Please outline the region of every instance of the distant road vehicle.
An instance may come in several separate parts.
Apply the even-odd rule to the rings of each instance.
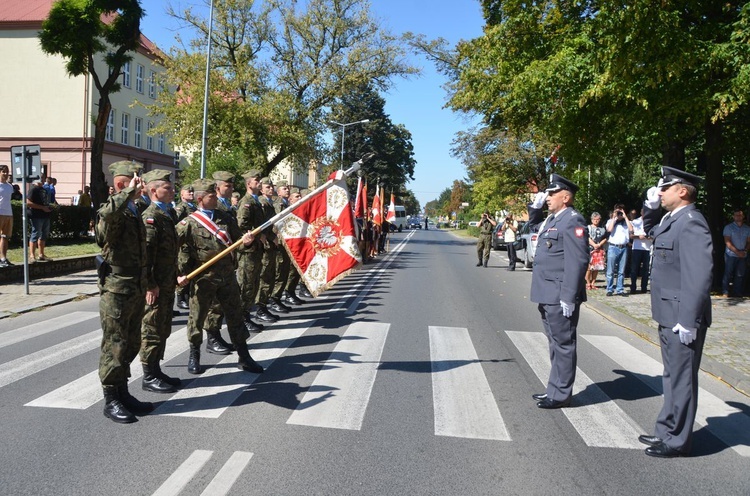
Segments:
[[[478,227],[479,225],[479,221],[470,221],[468,224],[469,227]]]
[[[526,268],[530,268],[533,266],[534,256],[537,244],[537,238],[538,240],[537,232],[531,232],[529,224],[527,222],[519,231],[518,241],[516,243],[518,261],[522,262]]]
[[[422,220],[415,217],[412,218],[408,220],[408,228],[413,229],[422,229]]]

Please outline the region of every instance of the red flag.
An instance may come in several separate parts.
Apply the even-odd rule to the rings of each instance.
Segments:
[[[308,289],[315,296],[328,289],[359,266],[362,261],[355,233],[351,206],[345,180],[334,181],[333,185],[317,194],[277,223],[276,227],[283,241],[284,246]]]
[[[375,195],[373,199],[372,210],[372,220],[374,224],[378,225],[382,225],[382,219],[381,202],[379,190],[379,185],[376,186],[376,191]]]
[[[549,162],[554,165],[557,163],[558,158],[557,154],[561,146],[562,145],[557,145],[550,156],[547,160]]]
[[[395,197],[393,193],[391,193],[390,203],[388,209],[386,219],[389,222],[395,222],[396,217],[395,204]]]
[[[362,177],[358,177],[357,191],[355,201],[354,214],[355,218],[365,218],[365,209],[362,200],[363,184]]]
[[[365,221],[369,219],[368,212],[369,212],[367,206],[367,182],[365,179],[362,191],[362,212],[364,213],[364,217]]]

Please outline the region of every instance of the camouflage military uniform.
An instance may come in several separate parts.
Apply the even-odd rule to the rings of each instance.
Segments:
[[[195,204],[191,202],[182,201],[175,206],[175,213],[176,223],[187,217],[196,210]],[[189,297],[189,286],[190,285],[178,288],[176,290],[177,297],[185,303]],[[186,264],[187,253],[181,249],[178,254],[178,258],[182,259]],[[182,307],[187,309],[187,306]]]
[[[492,232],[494,227],[488,217],[479,222],[479,231],[480,231],[477,244],[477,252],[479,261],[477,266],[484,264],[485,268],[487,266],[492,246]]]
[[[276,234],[273,229],[273,226],[270,226],[263,231],[266,237],[266,243],[263,254],[258,295],[256,300],[259,305],[267,305],[268,302],[274,288],[276,271],[276,261],[277,251],[279,248],[276,244]],[[269,199],[263,195],[260,195],[259,199],[263,212],[264,218],[264,222],[272,218],[275,214],[275,210],[273,205]]]
[[[249,247],[241,247],[237,250],[238,256],[238,267],[237,276],[240,288],[244,311],[248,313],[256,301],[259,288],[260,275],[262,266],[262,261],[264,249],[259,235]],[[240,230],[244,232],[257,228],[264,223],[264,216],[260,200],[249,191],[240,201],[237,213],[237,220]]]
[[[280,239],[277,251],[276,262],[276,269],[274,286],[272,292],[272,298],[281,299],[284,292],[287,288],[288,281],[290,274],[291,261],[286,249],[281,245],[282,241]],[[278,197],[273,203],[275,214],[278,214],[289,206],[288,200]]]

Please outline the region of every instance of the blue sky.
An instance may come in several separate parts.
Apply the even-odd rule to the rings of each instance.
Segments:
[[[394,123],[403,125],[411,132],[416,162],[414,180],[407,185],[414,193],[422,206],[434,199],[455,180],[467,176],[462,163],[450,156],[450,148],[456,132],[468,129],[473,124],[466,117],[443,108],[447,95],[441,87],[446,81],[426,59],[412,56],[411,63],[422,69],[422,75],[408,80],[397,80],[391,90],[385,95],[387,112]],[[471,39],[482,35],[483,22],[479,0],[371,0],[372,12],[391,33],[398,34],[409,31],[424,34],[430,40],[441,36],[453,45],[461,39]],[[141,27],[144,34],[167,53],[174,42],[175,22],[164,13],[167,2],[151,0],[143,3],[147,13]],[[180,0],[171,2],[174,7],[203,4],[200,0]]]

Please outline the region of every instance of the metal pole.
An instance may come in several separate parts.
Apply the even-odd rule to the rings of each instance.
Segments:
[[[28,236],[27,232],[28,228],[28,218],[27,214],[28,210],[27,206],[27,176],[26,172],[30,169],[27,165],[27,157],[26,146],[23,146],[22,151],[22,165],[23,169],[22,188],[22,222],[24,259],[24,282],[25,294],[29,296],[29,283]]]
[[[207,58],[205,76],[204,101],[203,114],[202,139],[201,162],[201,178],[205,178],[206,174],[206,152],[208,139],[207,130],[207,119],[209,95],[210,69],[211,56],[212,38],[213,10],[213,0],[211,0],[210,7],[210,15],[208,37]]]
[[[344,149],[345,129],[345,125],[342,125],[342,132],[341,149],[341,153],[340,170],[343,169],[344,159]]]

